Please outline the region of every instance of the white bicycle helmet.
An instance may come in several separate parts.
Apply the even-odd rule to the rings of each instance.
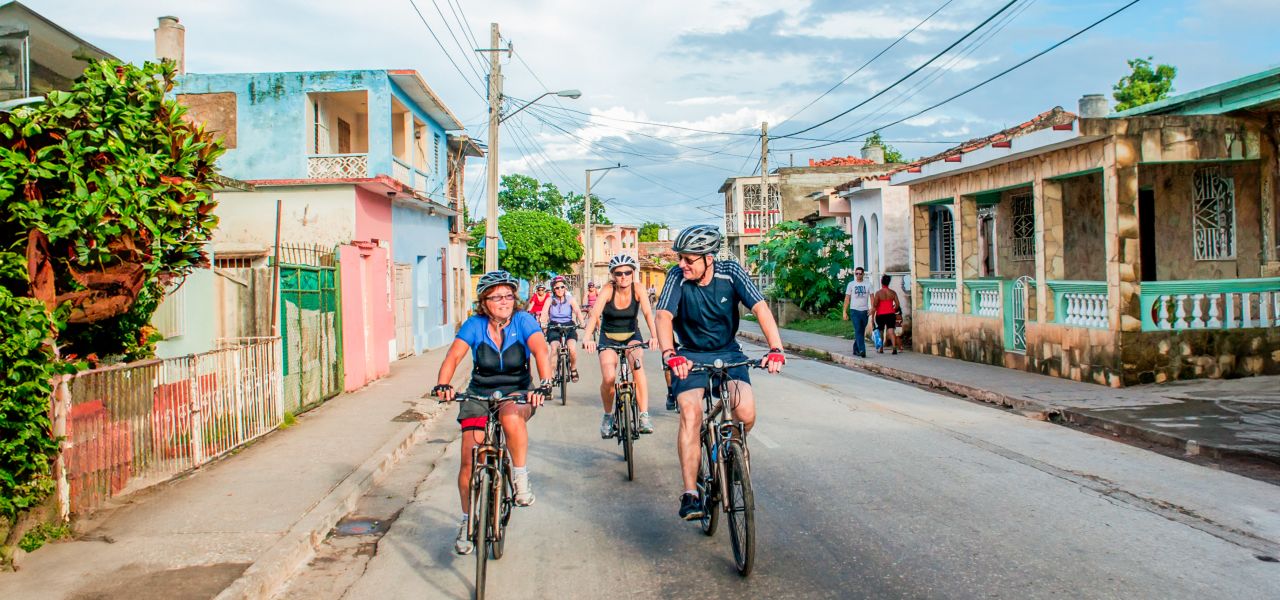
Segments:
[[[709,255],[718,253],[722,244],[723,237],[718,227],[714,225],[704,224],[690,226],[682,230],[675,238],[672,249],[677,253],[688,254]]]
[[[510,285],[514,291],[519,288],[519,281],[506,271],[499,270],[489,272],[481,276],[477,284],[476,293],[476,297],[482,297],[485,292],[491,288],[500,285]]]
[[[638,264],[635,258],[627,254],[616,254],[609,262],[608,269],[611,274],[617,267],[628,266],[638,270]]]

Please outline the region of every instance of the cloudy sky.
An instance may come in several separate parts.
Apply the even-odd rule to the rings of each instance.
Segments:
[[[1058,105],[1072,111],[1083,93],[1106,93],[1127,70],[1125,59],[1146,55],[1179,68],[1174,91],[1188,91],[1280,65],[1280,37],[1273,32],[1280,15],[1278,0],[1144,0],[1049,54],[954,101],[904,120],[1069,36],[1131,0],[1019,0],[921,72],[842,117],[791,138],[785,137],[827,120],[863,102],[924,63],[1006,5],[1010,0],[794,0],[784,3],[759,0],[391,0],[258,0],[178,1],[24,0],[33,9],[108,51],[133,62],[151,58],[156,16],[176,14],[187,28],[187,69],[192,72],[292,71],[361,68],[416,68],[480,141],[486,136],[483,66],[468,37],[487,45],[489,23],[498,22],[516,57],[504,60],[505,94],[527,100],[547,90],[580,88],[580,100],[546,100],[503,123],[500,172],[528,174],[567,190],[583,191],[584,169],[622,163],[629,167],[612,173],[593,190],[608,201],[610,217],[619,222],[664,221],[673,226],[720,219],[717,189],[726,177],[758,169],[760,122],[770,122],[770,166],[859,153],[861,135],[877,130],[910,158],[931,154],[953,143],[988,133]],[[467,192],[474,214],[483,214],[483,163],[469,169]],[[822,94],[856,71],[842,86]]]

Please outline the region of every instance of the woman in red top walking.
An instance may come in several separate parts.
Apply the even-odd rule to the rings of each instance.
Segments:
[[[880,330],[884,346],[893,343],[892,355],[898,354],[898,343],[895,333],[898,315],[901,311],[900,301],[895,291],[890,288],[891,276],[886,274],[881,277],[882,288],[871,297],[871,304],[875,313],[875,328]],[[877,351],[883,354],[883,346]]]

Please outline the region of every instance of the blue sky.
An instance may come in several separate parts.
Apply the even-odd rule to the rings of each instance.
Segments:
[[[708,134],[660,126],[664,124],[718,132],[749,133],[767,120],[774,137],[797,131],[857,104],[924,62],[1005,4],[1009,0],[954,0],[898,45],[807,109],[797,112],[942,5],[947,0],[795,0],[786,4],[761,0],[595,0],[414,0],[465,76],[450,63],[407,0],[371,0],[364,2],[223,0],[218,2],[29,0],[25,4],[103,48],[133,62],[151,58],[156,16],[174,14],[186,25],[189,72],[319,70],[357,68],[416,68],[476,137],[485,140],[486,103],[471,87],[484,90],[475,56],[465,56],[459,46],[470,47],[459,25],[465,19],[475,39],[487,44],[489,23],[497,21],[518,55],[504,64],[506,94],[528,100],[548,89],[580,88],[581,100],[545,100],[502,126],[501,173],[527,173],[568,190],[583,191],[583,169],[622,163],[630,168],[612,173],[594,191],[607,200],[614,221],[660,220],[678,226],[700,221],[718,222],[719,186],[726,176],[751,173],[759,159],[758,141],[748,136]],[[1106,93],[1127,70],[1125,59],[1146,55],[1179,68],[1174,91],[1188,91],[1280,65],[1279,2],[1275,0],[1145,0],[1052,53],[960,99],[881,132],[911,158],[1020,122],[1057,104],[1072,111],[1082,93]],[[1020,0],[967,43],[929,68],[856,111],[803,136],[838,140],[881,127],[975,84],[1071,34],[1129,0]],[[771,144],[771,165],[859,153],[858,141],[810,150],[811,142],[776,138]],[[466,192],[475,214],[483,213],[483,160],[470,167]]]

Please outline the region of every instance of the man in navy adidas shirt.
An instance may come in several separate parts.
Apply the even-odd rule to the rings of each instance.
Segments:
[[[747,361],[736,339],[739,322],[737,304],[742,303],[755,315],[771,349],[760,364],[772,373],[780,372],[785,362],[780,335],[773,315],[759,290],[739,263],[714,259],[722,244],[722,235],[714,225],[694,225],[683,230],[675,239],[672,249],[679,254],[679,263],[669,271],[657,305],[656,327],[663,358],[673,375],[671,384],[680,408],[678,447],[684,490],[680,500],[680,516],[686,520],[701,519],[705,509],[696,487],[700,445],[698,437],[703,416],[702,394],[709,376],[703,372],[689,373],[695,363],[707,364],[719,359],[729,363]],[[730,385],[735,389],[738,401],[731,412],[750,431],[755,419],[755,406],[747,366],[729,370]]]

